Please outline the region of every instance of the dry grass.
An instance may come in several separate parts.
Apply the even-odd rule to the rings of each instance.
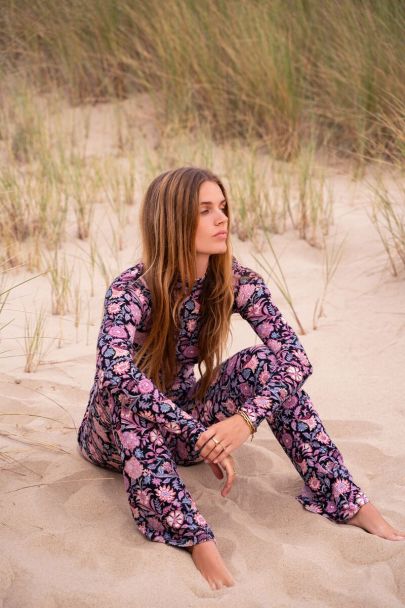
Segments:
[[[45,341],[48,337],[44,334],[46,326],[46,312],[42,307],[39,312],[35,317],[35,322],[29,315],[25,314],[24,350],[25,358],[25,364],[24,371],[30,373],[35,371],[41,362],[45,353]]]
[[[344,238],[338,246],[334,241],[331,246],[326,240],[323,249],[323,288],[320,296],[316,301],[313,314],[313,322],[312,326],[315,331],[318,327],[319,319],[326,316],[324,309],[324,304],[329,287],[332,280],[341,261],[343,252],[343,247],[345,239]]]
[[[369,216],[378,233],[388,258],[392,275],[396,277],[399,273],[398,264],[403,270],[405,266],[405,185],[402,179],[396,179],[396,194],[391,193],[381,177],[375,185],[370,185],[374,198],[371,212]]]
[[[312,2],[255,1],[219,3],[214,0],[173,0],[145,2],[138,0],[70,1],[61,5],[47,0],[37,2],[4,0],[0,16],[1,42],[1,73],[26,73],[45,91],[57,84],[74,104],[124,98],[136,92],[146,92],[151,96],[161,124],[179,123],[191,131],[196,123],[210,122],[217,141],[254,136],[260,138],[274,157],[290,160],[299,154],[301,147],[315,136],[317,144],[356,158],[360,171],[367,160],[376,156],[403,157],[405,65],[403,59],[403,33],[405,25],[405,7],[403,2],[363,0],[360,4],[351,0]],[[27,159],[31,153],[27,138],[42,142],[41,123],[23,118],[14,133],[15,158]],[[117,145],[122,151],[128,147],[125,112],[117,105]]]

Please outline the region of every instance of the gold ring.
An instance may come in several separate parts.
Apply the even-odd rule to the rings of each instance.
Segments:
[[[221,442],[218,441],[213,437],[211,438],[217,445]]]

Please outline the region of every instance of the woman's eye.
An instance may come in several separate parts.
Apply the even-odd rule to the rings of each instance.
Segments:
[[[201,214],[205,214],[209,212],[209,209],[205,209],[207,210],[203,210],[201,213]],[[221,209],[224,213],[225,212],[227,207],[226,205],[222,207]]]

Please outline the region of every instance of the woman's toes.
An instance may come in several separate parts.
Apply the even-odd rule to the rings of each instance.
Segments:
[[[396,530],[394,531],[396,536],[398,540],[405,540],[405,533],[403,532],[401,532]]]

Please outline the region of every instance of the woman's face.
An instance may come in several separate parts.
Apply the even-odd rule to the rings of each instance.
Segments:
[[[220,188],[215,182],[206,181],[200,186],[199,195],[199,219],[196,236],[196,252],[199,258],[207,256],[207,261],[210,254],[216,254],[225,252],[227,248],[228,220],[226,213],[226,203],[222,192]],[[226,235],[219,236],[215,236],[222,231]]]

